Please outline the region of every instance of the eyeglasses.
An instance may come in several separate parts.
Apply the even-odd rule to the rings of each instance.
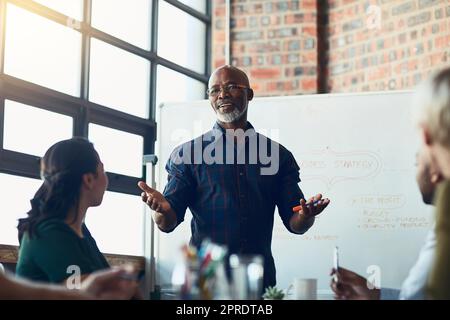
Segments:
[[[207,95],[211,97],[217,97],[222,89],[226,92],[233,94],[239,93],[241,90],[246,89],[251,89],[248,87],[243,85],[233,84],[229,84],[225,86],[218,86],[210,88],[206,91]]]

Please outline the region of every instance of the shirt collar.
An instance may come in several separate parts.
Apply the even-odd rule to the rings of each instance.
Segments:
[[[213,127],[213,130],[220,130],[224,135],[226,131],[225,132],[226,128],[225,130],[216,120],[216,122]],[[248,120],[247,123],[245,130],[246,131],[250,129],[253,129],[254,131],[254,128],[250,122]]]

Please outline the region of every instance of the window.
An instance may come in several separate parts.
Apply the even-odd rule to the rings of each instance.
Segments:
[[[5,73],[58,91],[76,96],[80,95],[81,51],[81,35],[75,31],[13,5],[8,4],[7,9],[5,49]]]
[[[72,0],[68,1],[54,0],[33,0],[39,3],[52,9],[58,11],[67,16],[75,19],[79,21],[83,20],[83,0]]]
[[[208,0],[180,0],[180,2],[181,2],[204,14],[206,14],[207,9],[206,6],[206,1],[210,1]]]
[[[105,170],[109,172],[113,172],[131,176],[140,177],[142,176],[142,166],[143,140],[141,136],[135,135],[90,123],[89,128],[89,138],[93,143],[103,162]],[[120,149],[116,147],[120,145]]]
[[[211,2],[204,0],[69,0],[40,0],[28,1],[0,0],[0,21],[4,21],[4,27],[0,29],[0,105],[0,244],[17,244],[17,218],[29,211],[29,201],[41,183],[38,161],[49,147],[57,141],[76,136],[88,137],[94,144],[108,172],[109,184],[102,205],[88,211],[87,222],[101,249],[106,252],[133,255],[143,255],[143,206],[136,183],[144,177],[142,155],[153,153],[156,137],[155,111],[157,104],[166,101],[195,100],[205,98],[205,90],[209,75],[209,56],[211,21]]]
[[[206,34],[206,28],[205,24],[193,17],[165,2],[160,1],[159,15],[158,54],[178,64],[194,70],[200,73],[205,73],[205,50],[204,41]],[[173,21],[177,21],[175,28]]]
[[[0,196],[0,211],[1,215],[0,232],[0,243],[10,245],[18,245],[18,233],[17,231],[18,219],[26,217],[26,213],[31,209],[30,201],[42,183],[40,180],[27,178],[6,174],[0,173],[0,185],[2,186]]]
[[[150,63],[146,60],[98,40],[92,38],[91,47],[90,82],[89,99],[94,102],[114,108],[127,113],[142,117],[148,117],[149,93],[149,83]]]
[[[10,150],[16,151],[32,155],[43,156],[46,150],[52,145],[60,140],[68,139],[72,137],[72,118],[67,116],[36,108],[12,101],[6,100],[5,102],[4,148]]]
[[[127,195],[114,192],[106,192],[101,205],[89,209],[86,216],[86,224],[97,243],[101,251],[105,253],[113,253],[131,255],[143,255],[143,240],[142,236],[144,228],[144,204],[138,196]]]
[[[196,100],[200,100],[204,97],[204,93],[206,90],[205,84],[201,82],[188,77],[180,73],[171,70],[159,65],[157,75],[157,93],[156,100],[158,105],[163,102],[172,102]]]
[[[96,28],[144,49],[150,50],[151,15],[151,1],[147,0],[131,1],[127,1],[125,6],[123,0],[92,0],[92,26]]]

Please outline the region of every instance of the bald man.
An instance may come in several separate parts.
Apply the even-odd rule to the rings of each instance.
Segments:
[[[184,219],[186,209],[189,208],[193,215],[191,226],[191,245],[200,246],[202,241],[207,238],[216,243],[227,245],[228,253],[251,254],[261,255],[264,259],[264,287],[276,285],[276,273],[271,248],[275,205],[286,228],[292,233],[303,234],[313,225],[316,215],[320,214],[329,203],[329,199],[325,199],[319,194],[305,201],[304,196],[298,185],[300,181],[299,168],[291,152],[276,142],[256,132],[252,125],[247,120],[248,103],[253,99],[254,93],[249,84],[249,80],[244,72],[232,66],[226,65],[215,70],[209,80],[208,97],[217,120],[212,129],[201,136],[176,148],[167,163],[168,182],[162,194],[141,182],[142,198],[154,212],[152,217],[160,230],[171,233]],[[300,210],[293,212],[293,208],[300,204]]]

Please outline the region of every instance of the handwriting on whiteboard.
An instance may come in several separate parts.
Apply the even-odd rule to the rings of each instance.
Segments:
[[[348,180],[360,180],[372,178],[378,175],[382,168],[382,161],[380,156],[374,152],[366,150],[356,150],[345,152],[338,152],[334,151],[329,147],[322,150],[309,152],[296,155],[300,168],[301,178],[303,181],[308,180],[321,180],[329,190],[334,185],[340,182]]]

